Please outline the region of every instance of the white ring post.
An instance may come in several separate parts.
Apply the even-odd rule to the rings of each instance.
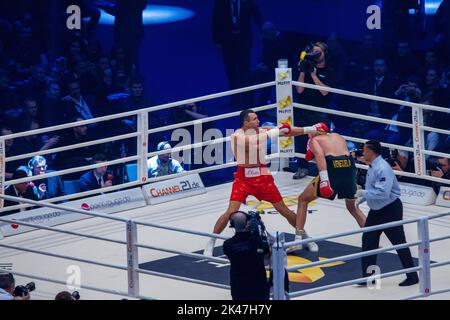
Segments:
[[[5,173],[6,175],[5,165],[5,161],[6,157],[5,152],[5,142],[4,138],[0,137],[0,194],[2,194],[4,193]],[[3,208],[3,198],[0,198],[0,209]]]
[[[418,237],[421,242],[418,247],[419,251],[419,263],[421,268],[419,274],[420,286],[420,290],[421,294],[425,297],[430,295],[431,291],[431,281],[430,258],[430,250],[429,227],[428,218],[422,218],[418,223]]]
[[[292,87],[292,68],[283,67],[283,68],[275,68],[277,109],[277,121],[279,126],[283,122],[287,122],[293,126],[294,124],[293,92]],[[278,143],[280,158],[280,164],[278,170],[282,171],[282,169],[289,166],[289,157],[295,157],[295,146],[293,137],[281,137],[278,139],[279,143]]]
[[[421,151],[425,149],[424,136],[424,132],[422,128],[423,124],[423,111],[421,107],[413,106],[412,109],[413,133],[414,162],[415,168],[415,173],[420,176],[426,176],[426,169],[425,154]]]
[[[126,222],[126,231],[127,253],[127,262],[128,284],[128,294],[134,297],[139,297],[139,273],[135,270],[139,269],[138,249],[137,245],[137,225],[134,221],[130,220]]]
[[[272,247],[272,254],[273,276],[273,300],[286,300],[286,297],[284,285],[285,270],[286,262],[286,253],[283,246],[284,242],[284,233],[279,233],[277,232],[275,241]]]
[[[137,116],[137,129],[140,134],[137,139],[137,155],[141,157],[137,160],[137,168],[138,180],[142,183],[147,182],[148,178],[147,158],[148,142],[148,128],[149,130],[148,111],[140,111]]]

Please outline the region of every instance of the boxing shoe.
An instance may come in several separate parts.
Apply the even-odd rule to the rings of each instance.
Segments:
[[[330,198],[334,195],[334,191],[331,187],[330,182],[327,180],[321,180],[320,183],[319,187],[320,189],[320,195],[325,198]]]
[[[296,232],[295,241],[304,240],[310,238],[310,237],[306,232],[305,230],[297,230]],[[318,245],[314,242],[310,242],[306,244],[307,250],[311,252],[317,252],[320,250],[319,249]],[[287,249],[287,253],[289,253],[303,249],[303,245],[299,244],[298,245],[294,245],[288,248]]]
[[[208,256],[213,256],[213,252],[216,240],[215,238],[210,238],[207,243],[203,253],[203,255]]]

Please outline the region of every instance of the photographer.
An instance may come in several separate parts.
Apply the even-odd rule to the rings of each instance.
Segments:
[[[320,41],[306,47],[302,54],[302,58],[298,65],[300,74],[299,75],[298,81],[325,87],[334,87],[334,71],[327,66],[328,52],[328,46]],[[324,90],[308,89],[300,86],[296,88],[299,97],[298,101],[302,104],[311,105],[317,107],[327,107],[330,101],[330,92]],[[330,127],[330,120],[327,114],[303,110],[295,108],[294,113],[295,125],[299,127],[309,126],[315,123],[323,122]],[[298,170],[293,179],[300,179],[304,177],[308,174],[307,163],[304,159],[298,159]],[[296,150],[306,150],[307,137],[303,137],[296,139]]]
[[[370,130],[365,136],[366,139],[378,139],[386,143],[401,145],[406,143],[411,134],[411,129],[391,124],[390,124],[385,126],[384,130]],[[399,99],[410,102],[419,102],[422,94],[419,86],[420,80],[415,77],[410,77],[407,83],[400,86],[398,90],[395,93],[396,98]],[[390,114],[391,120],[400,122],[411,123],[412,119],[410,108],[403,106],[393,107],[394,112]]]
[[[432,182],[432,186],[437,195],[438,194],[439,194],[440,187],[443,186],[449,186],[450,184],[450,162],[449,158],[445,158],[441,157],[442,158],[438,158],[438,162],[436,166],[430,170],[429,174],[434,177],[445,179],[449,179],[449,184],[444,184],[436,182]]]
[[[3,300],[3,301],[10,300],[29,300],[30,296],[28,292],[24,295],[20,296],[16,296],[14,295],[15,287],[15,281],[14,276],[10,273],[0,273],[0,301]]]
[[[264,226],[257,213],[249,214],[239,211],[230,216],[230,227],[234,228],[236,233],[233,237],[225,241],[223,247],[223,251],[230,261],[230,281],[232,300],[269,300],[270,294],[270,287],[267,280],[266,271],[264,264],[264,256],[269,253],[269,246],[266,239],[260,231],[264,230]]]

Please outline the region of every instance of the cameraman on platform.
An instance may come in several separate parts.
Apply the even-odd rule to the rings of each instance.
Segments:
[[[0,301],[13,300],[29,300],[30,298],[29,292],[24,295],[20,296],[14,296],[15,286],[15,281],[14,276],[10,273],[0,273]]]
[[[322,42],[317,42],[306,47],[302,53],[298,67],[300,73],[298,81],[325,87],[333,87],[335,77],[333,69],[327,66],[327,61],[329,54],[327,45]],[[330,101],[330,92],[323,90],[310,89],[298,86],[296,89],[299,96],[299,103],[319,107],[327,107]],[[304,110],[296,108],[294,110],[294,122],[296,126],[306,126],[323,121],[330,129],[330,120],[327,114]],[[303,159],[298,159],[298,170],[293,179],[300,179],[304,177],[308,174],[308,163]],[[306,150],[307,136],[295,138],[296,150]]]
[[[230,227],[234,228],[236,233],[233,237],[225,241],[223,247],[223,251],[230,261],[230,281],[232,300],[269,300],[270,296],[270,287],[267,278],[264,263],[264,256],[269,253],[269,247],[267,239],[264,235],[264,225],[257,213],[248,214],[241,211],[238,211],[230,216]]]

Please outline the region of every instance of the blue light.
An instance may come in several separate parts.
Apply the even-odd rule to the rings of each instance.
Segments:
[[[444,0],[425,0],[425,11],[426,15],[432,15],[436,14],[437,10],[442,2]],[[409,12],[410,14],[414,14],[414,9],[410,9]]]
[[[172,6],[148,5],[143,13],[143,21],[144,25],[153,24],[159,24],[170,23],[183,20],[188,19],[194,16],[194,12],[190,10],[178,7]],[[113,25],[115,17],[107,13],[103,10],[101,10],[100,24]]]

